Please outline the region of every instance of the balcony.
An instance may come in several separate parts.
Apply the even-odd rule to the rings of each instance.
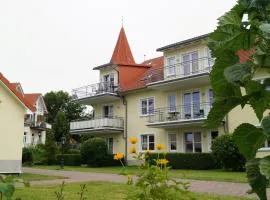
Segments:
[[[123,118],[115,117],[107,118],[103,117],[101,118],[96,118],[91,120],[75,121],[70,123],[70,133],[73,134],[104,134],[109,133],[107,134],[114,133],[122,133],[124,130],[124,122]]]
[[[178,88],[183,89],[191,87],[195,87],[199,85],[206,85],[210,83],[209,74],[212,68],[214,60],[209,57],[202,57],[202,58],[190,60],[185,62],[178,63],[174,65],[166,66],[163,68],[153,70],[149,72],[145,79],[149,88],[156,89],[162,91],[168,91],[173,90]]]
[[[118,92],[118,85],[114,84],[116,83],[108,82],[103,82],[95,84],[85,86],[72,90],[72,96],[73,100],[77,101],[82,104],[89,105],[99,103],[104,103],[113,101],[119,99]]]
[[[153,114],[149,116],[149,120],[147,126],[155,128],[164,128],[181,127],[200,126],[204,123],[211,108],[211,103],[207,102],[206,103],[196,104],[189,104],[178,106],[172,107],[158,108],[154,110]]]

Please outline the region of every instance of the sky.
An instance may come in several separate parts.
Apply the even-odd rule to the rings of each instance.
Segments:
[[[148,59],[162,55],[160,52],[156,52],[157,48],[173,43],[213,31],[217,24],[217,18],[224,14],[235,4],[236,0],[219,1],[215,0],[148,0],[101,0],[95,1],[89,0],[0,0],[0,71],[12,82],[20,82],[25,93],[45,93],[51,91],[63,90],[69,92],[73,89],[82,86],[96,83],[100,80],[98,71],[93,71],[92,68],[109,62],[122,24],[122,20],[133,55],[137,63],[144,62],[144,56]]]

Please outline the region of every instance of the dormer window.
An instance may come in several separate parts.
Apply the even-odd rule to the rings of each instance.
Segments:
[[[167,77],[174,76],[176,75],[176,60],[174,55],[173,57],[171,57],[167,58],[167,64],[166,71]]]

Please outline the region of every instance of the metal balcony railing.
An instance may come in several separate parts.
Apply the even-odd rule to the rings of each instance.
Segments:
[[[98,95],[108,93],[117,93],[118,91],[118,85],[113,82],[102,82],[94,84],[85,86],[78,88],[72,90],[72,98],[74,99],[78,99],[95,96]]]
[[[188,104],[178,106],[159,108],[155,109],[152,115],[149,115],[149,123],[169,122],[172,121],[185,121],[206,118],[211,108],[211,103],[207,102],[206,103]]]
[[[145,80],[149,83],[165,80],[168,80],[176,78],[183,78],[195,75],[197,75],[205,73],[209,73],[212,69],[213,63],[214,65],[214,61],[212,58],[208,57],[202,57],[200,58],[191,60],[179,63],[177,63],[173,65],[166,66],[152,70],[149,70],[144,80]]]
[[[70,130],[73,131],[87,129],[102,129],[110,128],[123,129],[124,127],[124,122],[123,118],[117,117],[95,117],[95,119],[89,120],[78,121],[74,121],[70,123]]]

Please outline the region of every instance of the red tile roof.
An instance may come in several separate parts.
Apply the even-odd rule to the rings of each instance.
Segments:
[[[25,94],[25,98],[27,99],[30,104],[31,102],[31,105],[35,106],[36,102],[41,95],[42,97],[42,94],[38,93],[34,93],[32,94]]]
[[[32,105],[31,104],[18,90],[17,92],[16,85],[17,84],[14,84],[10,83],[8,79],[7,80],[1,72],[0,73],[0,80],[17,98],[27,107],[32,111],[34,112],[36,110],[34,106]]]
[[[148,66],[149,68],[141,73],[136,77],[128,82],[122,87],[121,88],[124,92],[137,89],[144,88],[148,82],[147,77],[152,74],[155,74],[155,76],[162,77],[163,79],[163,71],[164,57],[162,56],[160,57],[158,57],[147,60],[142,63],[141,64],[141,65]]]
[[[135,64],[135,61],[132,54],[127,38],[125,32],[124,28],[122,27],[120,31],[116,45],[114,49],[113,55],[112,55],[111,59],[111,63],[116,64],[122,63],[129,64]]]
[[[251,56],[255,53],[256,50],[254,48],[249,50],[244,50],[242,49],[237,51],[236,54],[236,56],[237,54],[239,58],[239,62],[242,63],[246,62],[251,60]]]

